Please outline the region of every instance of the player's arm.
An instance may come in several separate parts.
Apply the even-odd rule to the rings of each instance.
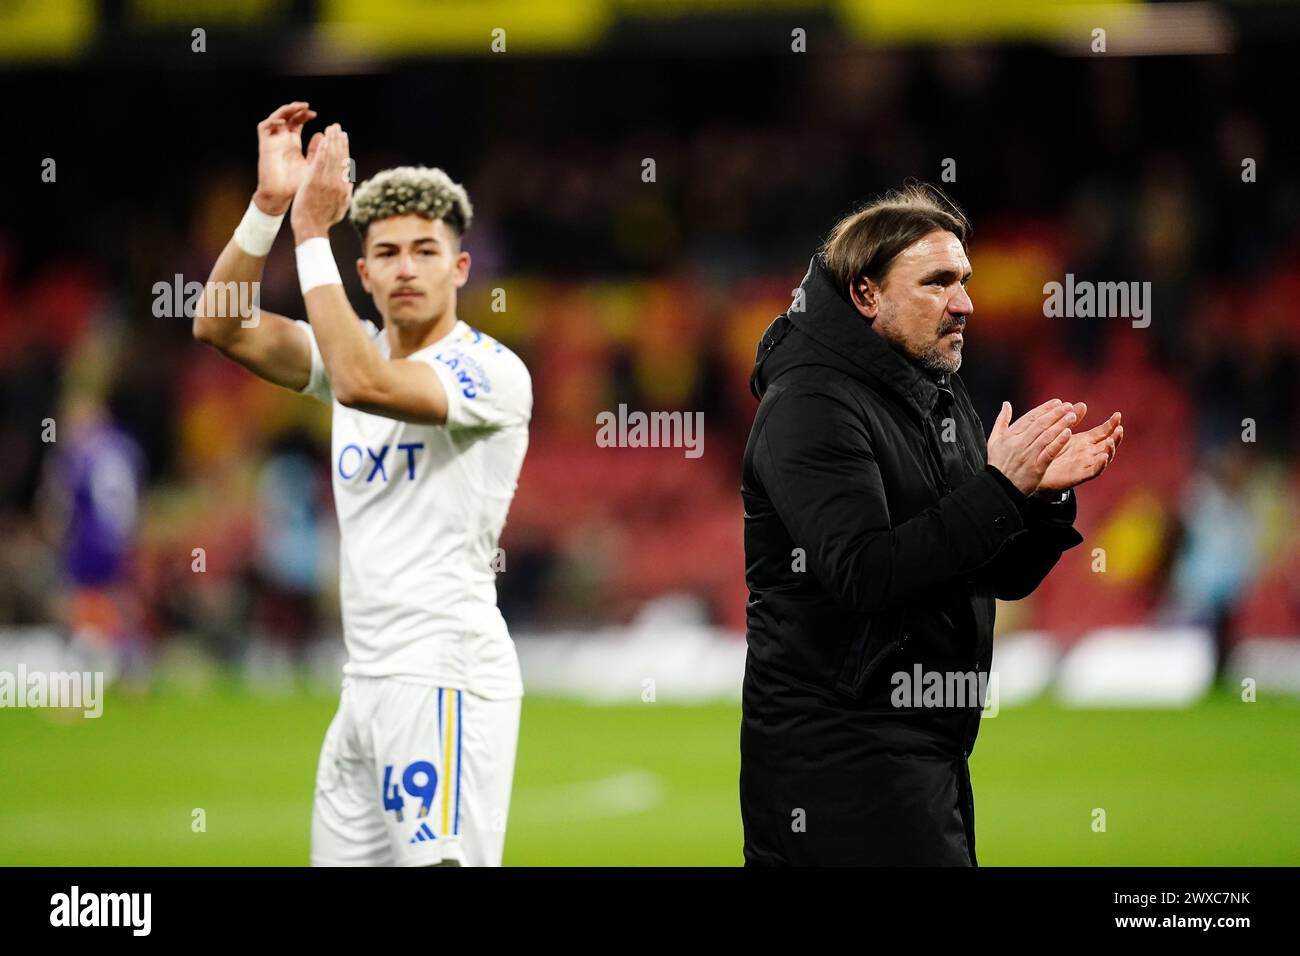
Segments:
[[[246,283],[261,282],[265,258],[249,255],[232,239],[226,246],[213,269],[193,319],[192,332],[196,339],[214,348],[267,381],[299,391],[307,385],[311,369],[311,355],[308,339],[292,319],[264,310],[256,311],[250,318],[237,314],[241,296],[228,294]]]
[[[247,215],[213,267],[193,320],[192,335],[275,385],[300,390],[307,385],[311,370],[311,351],[308,338],[292,319],[263,310],[247,315],[239,314],[239,303],[250,299],[237,291],[261,280],[267,253],[306,167],[300,136],[303,124],[316,115],[304,101],[283,105],[258,125],[259,149],[259,187]]]
[[[448,395],[439,377],[428,364],[418,361],[385,358],[374,346],[345,295],[342,285],[331,282],[310,289],[304,296],[308,316],[320,350],[335,397],[342,405],[370,413],[409,422],[440,425],[446,423],[448,412]],[[317,236],[324,247],[309,247],[305,254],[327,255],[333,261],[327,238]]]
[[[386,358],[374,346],[347,299],[328,240],[328,229],[342,218],[349,205],[353,186],[344,173],[348,166],[348,138],[337,123],[314,136],[309,150],[309,164],[293,204],[292,220],[299,274],[308,316],[336,399],[343,405],[374,414],[417,423],[445,424],[448,414],[448,395],[436,372],[425,362]]]

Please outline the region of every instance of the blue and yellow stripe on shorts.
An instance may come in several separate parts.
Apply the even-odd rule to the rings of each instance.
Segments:
[[[441,775],[443,781],[441,831],[444,835],[459,835],[460,788],[462,745],[462,690],[439,688],[438,697],[440,747],[443,765]]]

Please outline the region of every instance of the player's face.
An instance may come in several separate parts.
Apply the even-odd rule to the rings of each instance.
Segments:
[[[933,373],[955,372],[960,368],[965,326],[974,306],[964,286],[972,274],[970,264],[959,239],[950,231],[936,230],[919,239],[895,258],[881,285],[871,284],[874,290],[874,311],[872,327],[896,349],[906,354],[924,368]]]
[[[362,259],[358,260],[358,271],[364,287],[373,297],[377,308],[386,322],[417,325],[436,320],[455,309],[457,291],[468,280],[470,256],[461,250],[454,230],[441,220],[431,220],[413,213],[375,221],[369,226]]]

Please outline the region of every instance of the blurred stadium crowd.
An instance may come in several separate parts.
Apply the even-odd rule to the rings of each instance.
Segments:
[[[475,261],[460,316],[516,348],[532,370],[536,400],[531,445],[505,535],[499,598],[513,630],[626,622],[657,595],[693,595],[715,624],[742,632],[746,613],[738,466],[754,408],[747,381],[759,333],[787,304],[819,239],[851,206],[912,177],[939,183],[943,159],[955,158],[956,182],[940,184],[973,218],[973,317],[962,375],[987,423],[1004,397],[1019,412],[1052,396],[1088,402],[1093,422],[1123,410],[1127,441],[1107,479],[1080,489],[1079,526],[1086,537],[1030,600],[1003,608],[999,628],[1042,628],[1066,643],[1095,626],[1143,622],[1206,623],[1225,638],[1300,633],[1300,176],[1286,121],[1262,96],[1280,67],[1245,58],[1086,62],[1009,48],[847,53],[772,66],[767,60],[416,64],[385,75],[269,82],[183,77],[152,89],[148,118],[118,115],[145,81],[120,76],[85,94],[86,139],[109,132],[134,158],[78,165],[69,134],[57,184],[27,186],[0,237],[0,626],[56,622],[92,646],[115,646],[140,663],[181,634],[233,663],[260,639],[297,647],[337,631],[336,532],[330,499],[327,409],[262,382],[191,340],[185,318],[155,314],[156,283],[202,281],[238,220],[255,184],[253,125],[279,103],[300,97],[350,130],[361,178],[400,161],[441,165],[468,186],[478,217],[465,242]],[[1045,318],[1043,285],[1065,277],[1152,282],[1153,320]],[[632,409],[704,412],[705,450],[598,448],[595,415],[623,403]],[[279,238],[261,290],[265,306],[302,319],[289,236]],[[189,100],[204,103],[202,122],[186,116],[156,158],[148,124]],[[356,238],[339,228],[334,242],[341,264],[356,256]],[[353,277],[350,298],[364,317],[378,318]],[[655,181],[643,182],[643,158],[655,159]],[[1255,181],[1243,181],[1243,159],[1256,161]],[[33,118],[33,153],[47,155]]]

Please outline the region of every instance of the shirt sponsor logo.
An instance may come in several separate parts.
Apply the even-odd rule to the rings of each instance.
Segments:
[[[406,475],[409,480],[414,480],[416,476],[416,451],[424,448],[424,442],[400,443],[395,446],[383,445],[377,450],[353,443],[346,444],[340,451],[337,466],[338,475],[347,482],[363,473],[367,474],[364,481],[371,482],[378,476],[386,482],[389,480],[388,465],[388,454],[391,448],[396,447],[394,467],[395,472],[400,473],[402,451],[406,452]]]

